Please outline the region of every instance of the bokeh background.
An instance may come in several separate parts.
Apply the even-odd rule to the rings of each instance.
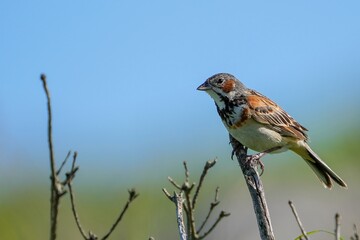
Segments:
[[[221,208],[233,214],[224,220],[208,239],[258,239],[257,227],[249,195],[236,161],[231,161],[227,134],[216,112],[213,102],[205,93],[196,91],[196,87],[214,73],[229,72],[241,79],[248,87],[256,89],[276,101],[303,125],[310,129],[311,146],[332,168],[348,182],[349,190],[343,190],[336,186],[330,191],[324,189],[305,163],[292,153],[268,156],[264,160],[266,168],[263,178],[276,236],[280,239],[293,239],[300,234],[287,202],[293,200],[307,231],[321,229],[333,231],[335,212],[341,213],[343,237],[349,239],[354,224],[360,225],[359,127],[360,113],[360,1],[187,1],[37,1],[14,1],[2,0],[0,6],[0,239],[47,239],[49,230],[49,166],[47,142],[47,124],[46,101],[39,75],[46,72],[53,102],[53,118],[55,152],[58,165],[70,150],[77,150],[80,169],[74,184],[81,219],[85,228],[102,235],[114,220],[127,197],[127,188],[135,187],[140,194],[111,239],[174,239],[178,238],[174,207],[161,192],[162,187],[173,190],[166,177],[172,176],[181,183],[183,176],[182,161],[188,161],[193,181],[197,181],[205,161],[217,157],[218,162],[209,175],[198,206],[197,218],[200,223],[213,197],[215,187],[220,186]],[[81,239],[71,215],[68,198],[62,200],[59,224],[59,239]],[[330,235],[318,234],[312,239],[330,239]]]

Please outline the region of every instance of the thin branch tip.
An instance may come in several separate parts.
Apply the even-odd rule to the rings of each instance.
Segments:
[[[205,167],[210,168],[211,168],[217,163],[217,159],[213,159],[215,160],[211,160],[207,161]]]
[[[289,204],[296,221],[304,238],[307,240],[309,239],[307,235],[307,233],[304,227],[303,226],[299,216],[298,215],[298,214],[294,205],[291,200],[290,202],[289,200]]]
[[[168,191],[164,188],[162,188],[163,193],[164,193],[169,200],[172,201],[172,197]]]
[[[135,188],[130,189],[128,190],[129,196],[129,201],[132,201],[136,199],[139,195],[140,194],[136,192]]]
[[[227,217],[231,215],[231,213],[223,211],[221,211],[220,216],[221,217]]]
[[[46,76],[43,72],[40,76],[40,79],[44,82],[46,82]]]

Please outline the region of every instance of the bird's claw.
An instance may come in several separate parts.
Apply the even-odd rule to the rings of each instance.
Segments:
[[[264,172],[265,168],[265,166],[261,160],[261,157],[265,155],[264,153],[256,153],[258,154],[251,155],[247,155],[246,159],[245,157],[245,162],[248,164],[254,164],[255,166],[259,166],[261,170],[260,175],[261,177]]]

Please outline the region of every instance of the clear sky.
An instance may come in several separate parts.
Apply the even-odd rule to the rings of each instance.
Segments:
[[[117,0],[97,1],[15,1],[1,0],[0,8],[0,176],[15,171],[21,174],[31,169],[47,169],[46,114],[45,96],[39,79],[40,73],[46,73],[53,101],[54,121],[54,140],[58,161],[64,157],[69,149],[78,150],[82,168],[116,169],[120,172],[130,173],[140,166],[148,166],[155,162],[154,166],[177,166],[185,157],[200,156],[204,161],[219,155],[225,150],[230,151],[226,134],[210,98],[205,93],[196,91],[196,87],[208,77],[217,72],[229,72],[241,79],[248,87],[256,89],[276,101],[300,122],[313,132],[312,136],[322,132],[316,130],[319,126],[326,131],[335,126],[351,124],[358,121],[360,101],[360,2],[324,0],[314,1],[213,1],[209,0],[189,1],[121,1]]]

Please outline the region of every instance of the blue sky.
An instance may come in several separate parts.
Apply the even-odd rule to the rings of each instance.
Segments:
[[[46,114],[45,98],[39,76],[46,72],[53,101],[54,121],[54,137],[57,159],[62,159],[69,149],[78,150],[81,163],[86,169],[97,168],[110,169],[115,166],[122,166],[121,171],[131,172],[140,166],[149,166],[155,161],[154,168],[177,166],[178,162],[196,156],[206,160],[230,150],[225,132],[209,96],[195,90],[207,77],[218,72],[229,72],[241,79],[248,87],[256,89],[276,101],[301,123],[311,130],[310,137],[325,132],[329,138],[338,132],[333,131],[333,126],[353,124],[359,121],[360,59],[360,1],[354,1],[124,1],[5,1],[0,2],[0,173],[5,175],[15,169],[21,174],[31,169],[47,169]]]

